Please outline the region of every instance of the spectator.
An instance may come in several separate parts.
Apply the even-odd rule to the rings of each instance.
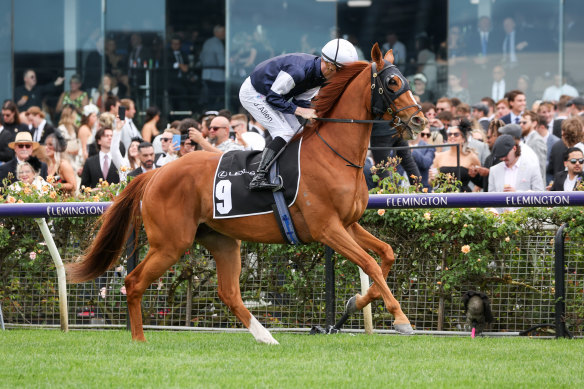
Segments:
[[[18,165],[26,161],[32,154],[35,149],[39,146],[38,142],[34,142],[30,133],[26,131],[23,131],[16,134],[14,141],[10,142],[8,145],[9,148],[15,151],[14,156],[11,160],[1,165],[0,166],[0,185],[3,184],[4,179],[7,179],[8,185],[16,179],[16,171]],[[43,162],[41,165],[40,174],[43,179],[46,179],[47,175],[47,165]]]
[[[189,137],[191,141],[197,143],[203,150],[212,152],[221,153],[234,150],[244,150],[244,146],[238,144],[229,138],[229,132],[230,124],[228,119],[222,116],[218,116],[213,119],[209,128],[209,135],[208,140],[203,137],[200,131],[193,127],[189,128]]]
[[[475,61],[476,64],[481,64],[486,63],[488,56],[501,51],[497,46],[497,40],[492,31],[491,20],[488,16],[482,16],[478,19],[477,28],[470,29],[465,36],[465,53],[470,56],[476,56]]]
[[[584,155],[583,151],[575,147],[568,148],[564,154],[564,165],[567,170],[558,172],[554,177],[550,190],[553,191],[574,191],[578,185],[582,180],[583,167],[584,163]]]
[[[14,190],[20,190],[20,186],[19,182],[30,185],[40,193],[43,193],[43,188],[50,188],[49,184],[40,175],[42,165],[41,161],[37,158],[31,155],[26,161],[19,163],[16,169],[16,182],[10,185],[10,188]]]
[[[517,55],[521,52],[525,51],[529,44],[525,35],[522,31],[515,30],[516,25],[514,19],[510,17],[504,18],[503,25],[505,34],[502,42],[503,62],[513,68],[517,66],[518,62]]]
[[[556,142],[552,147],[549,158],[547,172],[553,176],[554,176],[559,172],[564,170],[565,168],[563,161],[564,154],[568,148],[576,147],[584,151],[584,145],[582,141],[584,137],[584,131],[582,119],[578,117],[572,117],[562,121],[561,127],[562,133],[561,142]]]
[[[146,116],[144,125],[142,129],[142,138],[147,142],[151,142],[153,138],[157,136],[160,132],[157,127],[157,125],[160,119],[160,111],[157,107],[153,106],[148,108],[146,112]]]
[[[505,71],[502,65],[496,65],[492,71],[492,76],[493,80],[491,88],[491,96],[494,101],[498,101],[504,98],[506,90],[506,85],[504,77],[505,77]]]
[[[42,107],[43,97],[57,92],[64,81],[64,77],[59,77],[52,83],[41,86],[37,85],[37,79],[35,71],[31,69],[27,69],[24,73],[24,84],[15,88],[14,93],[14,100],[20,111],[25,111],[32,106]]]
[[[544,101],[539,104],[537,110],[537,114],[542,116],[545,118],[547,127],[550,132],[553,131],[555,111],[555,107],[553,102],[548,101]]]
[[[558,74],[554,75],[554,84],[550,86],[545,89],[543,95],[542,100],[547,101],[559,101],[561,95],[567,95],[573,97],[578,97],[579,95],[577,89],[570,85],[566,83],[566,78]]]
[[[170,162],[178,158],[178,152],[180,149],[180,141],[178,145],[173,142],[173,135],[180,135],[180,131],[178,129],[171,127],[166,129],[160,137],[162,152],[155,155],[155,163],[156,167],[161,167]]]
[[[77,128],[75,124],[77,116],[77,111],[76,113],[74,106],[68,105],[63,108],[60,119],[58,128],[57,128],[60,133],[67,142],[67,146],[66,151],[68,157],[73,161],[74,161],[79,153],[80,149],[80,143],[77,137]],[[74,166],[76,169],[81,166]]]
[[[488,145],[490,152],[482,166],[476,167],[476,173],[482,177],[482,184],[481,186],[484,192],[488,192],[488,188],[490,168],[499,161],[495,159],[492,152],[494,144],[499,135],[498,129],[505,125],[501,120],[497,119],[493,119],[489,124],[486,137],[486,144]]]
[[[418,73],[413,76],[413,82],[414,86],[413,91],[415,95],[419,97],[421,102],[429,102],[433,103],[435,99],[433,92],[427,88],[427,78],[422,73]]]
[[[480,102],[488,107],[488,113],[487,115],[489,122],[495,117],[496,106],[495,102],[492,98],[487,96],[488,97],[485,97],[481,98]]]
[[[81,125],[78,130],[78,134],[77,135],[79,140],[81,152],[79,162],[79,166],[82,166],[89,155],[88,146],[90,142],[94,136],[96,131],[97,115],[100,112],[97,106],[93,104],[87,104],[83,109],[81,121]]]
[[[458,177],[459,166],[457,165],[458,155],[458,151],[456,147],[450,147],[445,151],[436,153],[429,178],[430,182],[434,182],[437,177],[438,173],[451,174],[455,176],[457,180],[461,181],[462,185],[460,189],[464,192],[471,192],[469,184],[474,177],[469,174],[470,169],[481,165],[478,157],[474,150],[469,147],[468,140],[471,129],[471,123],[467,120],[461,120],[459,124],[448,128],[447,133],[447,143],[456,143],[460,145],[460,177]],[[474,185],[480,185],[483,181],[477,178]]]
[[[141,174],[149,171],[155,169],[154,160],[154,149],[151,143],[147,142],[142,142],[138,147],[138,157],[141,165],[127,175],[135,177]]]
[[[121,137],[121,141],[123,144],[125,149],[127,150],[129,146],[132,139],[137,138],[142,138],[142,135],[133,121],[135,116],[136,112],[134,101],[128,98],[120,100],[120,106],[125,108],[125,124],[122,130]],[[151,137],[154,138],[154,136]]]
[[[386,42],[383,43],[381,48],[384,53],[390,50],[392,50],[394,57],[394,64],[399,67],[403,66],[406,62],[407,58],[407,53],[406,46],[398,39],[398,35],[393,31],[386,34]]]
[[[89,103],[89,101],[87,93],[81,89],[82,82],[80,76],[76,74],[71,76],[69,86],[70,84],[70,90],[62,93],[57,104],[56,110],[59,114],[66,105],[71,105],[75,108],[76,112],[80,113],[82,108]],[[80,125],[79,120],[76,120],[76,125]]]
[[[569,109],[570,116],[577,116],[584,117],[584,97],[576,97],[568,101],[566,105]]]
[[[460,77],[456,75],[451,73],[448,77],[448,89],[446,95],[450,98],[458,98],[461,102],[466,103],[470,103],[470,95],[468,89],[462,86]]]
[[[104,108],[104,104],[106,100],[109,96],[118,96],[119,89],[117,85],[114,77],[108,74],[104,74],[101,82],[97,88],[93,88],[90,92],[92,102],[94,102],[103,112]]]
[[[477,122],[486,133],[490,122],[488,115],[489,110],[486,104],[479,103],[481,104],[476,104],[472,106],[472,110],[471,112],[473,119],[477,121]]]
[[[496,109],[495,118],[500,119],[510,113],[510,107],[507,98],[504,98],[496,102]]]
[[[421,183],[424,188],[430,189],[428,180],[429,174],[429,169],[432,165],[435,154],[435,148],[415,148],[411,150],[412,156],[419,170],[421,177]],[[427,127],[419,133],[415,140],[409,140],[409,146],[425,146],[429,144],[426,142],[430,140],[432,135],[430,129]]]
[[[526,100],[525,96],[523,92],[519,90],[511,90],[506,96],[508,100],[510,108],[510,113],[500,118],[504,122],[507,124],[512,123],[519,124],[521,116],[525,110],[526,104]]]
[[[512,136],[515,140],[516,144],[521,144],[521,153],[524,160],[529,160],[529,163],[533,165],[539,166],[540,162],[539,158],[535,151],[529,146],[522,141],[522,129],[520,125],[516,124],[506,124],[506,125],[498,129],[499,135],[507,134]]]
[[[67,147],[67,142],[58,131],[49,135],[46,140],[46,156],[48,160],[48,168],[47,172],[48,176],[53,176],[54,180],[51,182],[54,187],[60,187],[63,192],[68,195],[74,195],[77,189],[77,175],[71,164],[64,153]]]
[[[499,159],[501,162],[491,167],[489,177],[489,192],[511,192],[534,191],[540,191],[544,190],[543,180],[537,165],[522,157],[521,152],[521,145],[517,144],[511,135],[500,135],[495,142],[493,149],[493,154],[495,159]]]
[[[230,125],[232,129],[235,133],[236,143],[244,146],[245,150],[263,150],[265,146],[265,140],[262,135],[255,132],[248,131],[248,122],[246,114],[237,114],[232,116],[230,121]]]
[[[449,97],[442,97],[437,100],[436,105],[436,113],[439,114],[442,112],[449,111],[447,112],[452,112],[452,109],[453,105]]]
[[[88,158],[85,162],[82,173],[81,180],[81,186],[84,187],[94,188],[103,180],[111,184],[120,182],[120,180],[117,168],[112,161],[111,146],[113,134],[112,127],[108,128],[100,128],[96,133],[95,137],[96,143],[99,149],[99,153]]]
[[[532,111],[527,111],[522,115],[520,124],[522,131],[523,142],[534,151],[538,159],[541,173],[544,180],[546,176],[547,158],[547,144],[543,138],[536,130],[538,117],[536,113]]]
[[[140,137],[135,137],[130,140],[126,153],[122,154],[120,147],[121,138],[123,134],[124,129],[127,128],[127,122],[120,120],[115,120],[115,128],[113,131],[111,145],[111,155],[113,163],[118,169],[118,173],[120,177],[120,181],[125,180],[127,173],[134,170],[140,166],[138,147],[143,141]]]
[[[179,156],[182,157],[191,152],[195,151],[196,143],[195,143],[190,139],[188,134],[182,134],[181,137],[181,146],[179,152]]]
[[[174,110],[182,111],[190,109],[187,100],[189,96],[188,77],[189,66],[188,62],[184,57],[181,51],[181,41],[180,36],[176,35],[171,38],[169,55],[167,60],[169,65],[167,74],[168,84],[168,90],[171,102],[171,105]]]
[[[219,109],[224,106],[223,101],[225,82],[225,50],[223,41],[225,40],[225,27],[220,25],[216,25],[213,30],[214,36],[206,40],[203,46],[200,56],[202,67],[202,77],[203,86],[201,95],[200,104],[211,109]]]
[[[29,131],[28,126],[20,122],[19,112],[16,104],[10,100],[6,100],[2,106],[2,130],[0,130],[0,163],[9,161],[13,159],[14,155],[13,149],[9,147],[10,142],[13,142],[18,132]]]
[[[550,174],[547,170],[549,163],[552,148],[560,139],[554,135],[549,132],[546,118],[542,115],[538,115],[536,130],[542,137],[546,143],[547,152],[546,153],[546,178],[545,182],[548,183],[553,179],[553,175]]]
[[[44,112],[40,108],[35,106],[32,106],[26,111],[28,115],[32,125],[32,133],[33,141],[37,142],[41,145],[45,145],[46,137],[55,132],[55,128],[47,123]]]
[[[561,95],[556,107],[555,117],[553,123],[552,133],[559,138],[561,138],[562,131],[561,129],[562,121],[567,118],[571,116],[571,105],[569,108],[568,105],[572,99],[572,97],[565,95]]]

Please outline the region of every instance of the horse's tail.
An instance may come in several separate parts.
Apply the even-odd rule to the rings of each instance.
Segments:
[[[137,229],[141,224],[141,216],[140,201],[145,188],[155,171],[141,174],[131,181],[128,185],[115,199],[113,203],[101,218],[102,225],[96,237],[91,245],[86,251],[81,261],[68,264],[66,270],[69,282],[77,283],[95,279],[113,266],[122,253],[129,235],[131,224]]]

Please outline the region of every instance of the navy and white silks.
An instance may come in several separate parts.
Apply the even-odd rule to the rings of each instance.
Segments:
[[[298,53],[282,55],[265,61],[257,65],[253,72],[245,81],[240,90],[239,96],[241,104],[252,116],[268,130],[272,138],[282,137],[287,143],[301,125],[294,114],[297,107],[310,108],[312,99],[326,80],[321,71],[321,58],[313,55]]]

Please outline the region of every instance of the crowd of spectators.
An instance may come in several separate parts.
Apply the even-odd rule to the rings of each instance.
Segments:
[[[261,150],[270,139],[268,133],[245,112],[233,114],[225,109],[225,27],[218,25],[213,28],[212,35],[203,38],[196,32],[171,32],[166,49],[158,37],[135,33],[122,39],[111,37],[95,43],[95,48],[84,55],[82,69],[67,79],[59,77],[45,85],[37,85],[35,69],[24,70],[22,84],[14,89],[14,99],[3,102],[0,135],[0,179],[17,179],[16,166],[22,165],[27,150],[48,166],[48,175],[58,176],[65,192],[73,194],[82,186],[95,187],[102,180],[118,182],[138,173],[162,166],[196,150],[223,152],[231,150]],[[427,191],[433,191],[440,173],[449,173],[461,182],[460,190],[471,191],[577,189],[582,173],[582,159],[573,148],[584,150],[583,116],[584,100],[565,77],[557,76],[535,89],[533,81],[538,75],[524,74],[521,62],[536,44],[527,27],[518,25],[510,16],[495,25],[485,16],[478,19],[476,26],[451,26],[447,40],[436,48],[426,34],[417,34],[413,47],[408,47],[395,32],[388,33],[382,45],[384,50],[393,50],[395,62],[410,81],[413,92],[430,124],[415,139],[407,142],[397,138],[390,127],[374,125],[370,146],[375,147],[368,160],[368,166],[383,163],[393,156],[398,156],[408,185],[420,182]],[[244,79],[257,63],[277,54],[260,27],[232,38],[239,43],[236,50],[227,56],[233,79]],[[137,115],[139,86],[144,82],[145,70],[163,71],[171,110],[206,113],[178,121],[163,115],[156,106],[142,107],[145,116]],[[474,83],[464,69],[474,68],[493,76],[487,86]],[[541,183],[533,177],[524,178],[524,169],[538,173]],[[59,96],[54,108],[47,104],[48,95]],[[445,143],[457,144],[459,148],[439,146]],[[38,175],[46,179],[47,171],[40,169]],[[23,133],[30,133],[31,141],[25,139]],[[403,147],[394,153],[389,147]],[[125,117],[118,115],[121,106]],[[61,91],[67,80],[69,87]]]

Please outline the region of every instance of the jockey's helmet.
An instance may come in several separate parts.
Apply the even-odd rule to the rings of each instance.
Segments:
[[[357,51],[354,46],[347,40],[338,38],[330,41],[322,48],[322,56],[326,62],[332,63],[338,68],[342,67],[343,65],[358,61]]]

